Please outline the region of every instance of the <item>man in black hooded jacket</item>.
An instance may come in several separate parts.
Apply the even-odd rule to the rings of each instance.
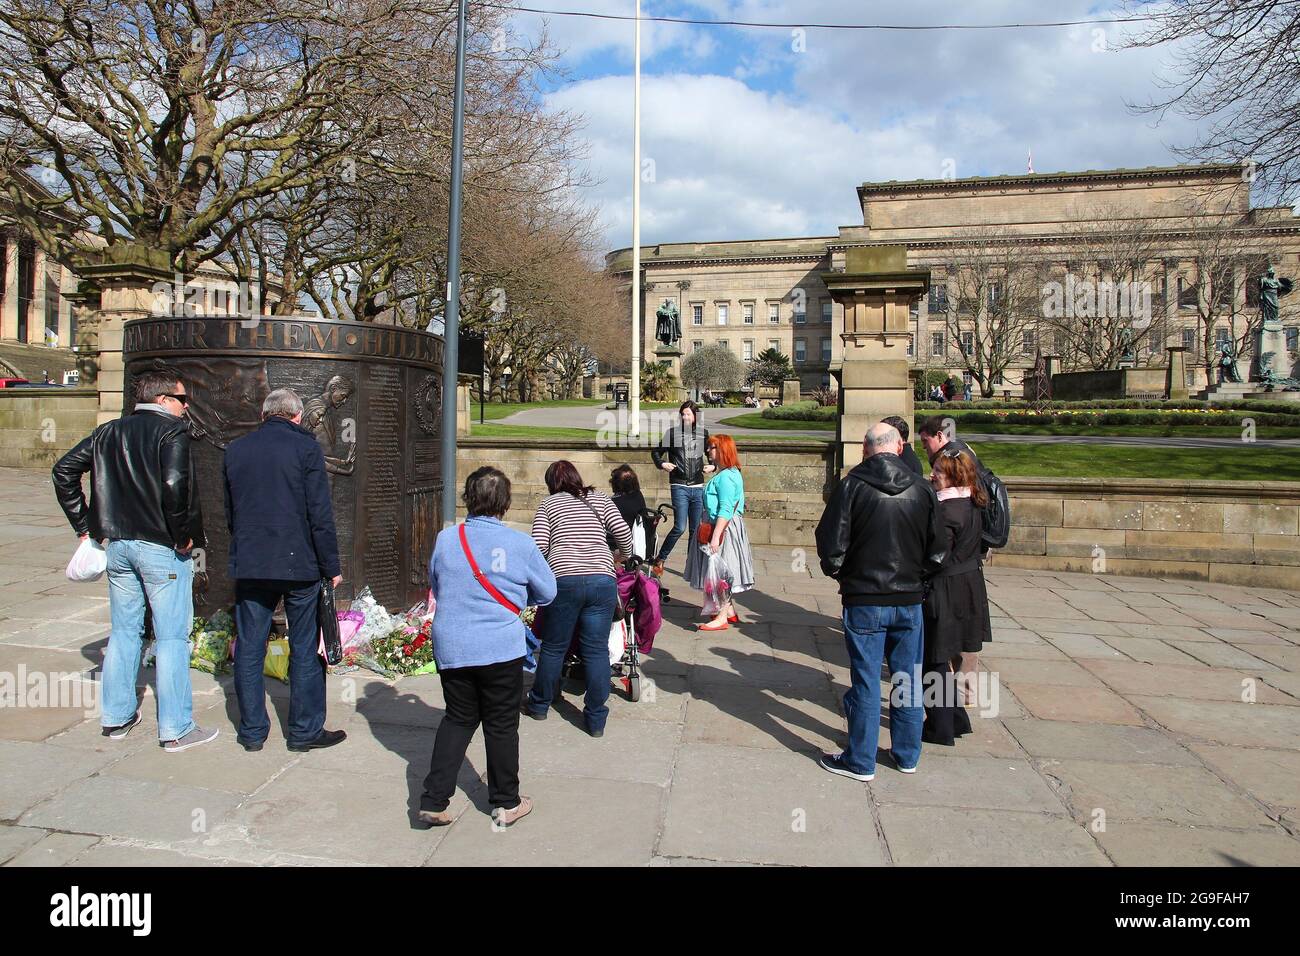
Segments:
[[[930,483],[907,467],[900,458],[904,442],[896,428],[882,421],[869,430],[864,443],[864,460],[840,480],[815,531],[822,572],[839,581],[846,641],[851,667],[851,687],[844,699],[848,725],[849,746],[839,755],[822,755],[823,769],[864,782],[874,779],[880,716],[880,676],[882,660],[888,662],[891,678],[890,714],[891,756],[898,770],[912,774],[919,760],[923,719],[921,678],[923,647],[921,608],[925,578],[939,569],[945,556],[937,500]]]

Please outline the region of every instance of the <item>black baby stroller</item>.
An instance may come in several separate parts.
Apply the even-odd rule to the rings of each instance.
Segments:
[[[668,601],[667,589],[647,573],[649,557],[644,554],[635,554],[616,570],[619,596],[611,629],[622,626],[623,654],[621,659],[611,665],[612,676],[622,684],[632,703],[640,700],[642,688],[639,643],[645,643],[645,635],[638,642],[637,617],[642,615],[638,601],[649,600],[663,603]],[[638,517],[639,527],[633,527],[635,553],[643,550],[641,542],[650,557],[657,553],[657,526],[667,518],[671,505],[661,504],[657,510],[644,509]],[[556,694],[563,695],[568,681],[575,681],[571,691],[577,692],[585,685],[582,661],[577,652],[576,635],[566,653]],[[659,616],[655,607],[655,613],[649,616],[658,622]]]

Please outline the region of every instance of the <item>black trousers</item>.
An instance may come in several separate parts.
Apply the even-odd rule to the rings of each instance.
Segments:
[[[950,662],[927,662],[923,666],[922,679],[925,712],[922,741],[947,746],[955,745],[955,739],[972,732],[972,728],[969,717],[957,693]]]
[[[446,706],[445,714],[437,730],[429,775],[425,778],[421,809],[439,812],[447,808],[455,789],[457,778],[469,744],[478,726],[482,724],[485,737],[490,806],[511,809],[519,804],[519,737],[518,732],[523,684],[523,662],[522,658],[502,663],[442,670],[440,675]]]

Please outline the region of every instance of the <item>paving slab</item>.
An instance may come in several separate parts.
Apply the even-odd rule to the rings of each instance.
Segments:
[[[0,864],[5,863],[29,847],[40,841],[48,831],[38,828],[23,827],[4,824],[0,824]]]
[[[1300,749],[1300,711],[1296,707],[1210,701],[1196,701],[1174,698],[1131,696],[1129,700],[1161,725],[1180,736],[1205,742],[1242,746],[1294,750]]]
[[[507,828],[494,827],[489,816],[471,809],[463,814],[450,826],[427,862],[429,866],[590,866],[596,859],[601,867],[646,866],[653,860],[666,792],[662,787],[623,780],[539,775],[528,780],[522,791],[534,799],[533,813]]]
[[[116,758],[111,754],[82,753],[35,742],[0,740],[0,802],[0,819],[16,820],[27,810],[76,782],[90,776]]]
[[[1086,822],[1094,821],[1098,810],[1104,811],[1106,823],[1139,820],[1161,821],[1187,825],[1248,828],[1269,826],[1270,822],[1257,806],[1233,792],[1215,775],[1200,767],[1091,761],[1055,760],[1042,763],[1043,773],[1053,780],[1077,819]]]
[[[925,807],[883,806],[880,811],[881,823],[894,863],[905,866],[1039,866],[1049,859],[1052,866],[1109,866],[1110,862],[1083,826],[1065,818],[1022,812]]]
[[[5,865],[15,867],[60,867],[68,865],[81,853],[98,842],[100,838],[92,835],[73,833],[49,833],[37,842],[15,856]]]
[[[172,844],[194,843],[220,823],[238,804],[240,798],[230,793],[99,774],[95,776],[78,780],[23,814],[17,821],[22,825]],[[177,760],[198,760],[200,750],[168,755]]]
[[[1065,689],[1059,685],[1018,682],[1014,686],[1018,699],[1031,716],[1052,721],[1072,721],[1091,724],[1125,724],[1138,726],[1143,723],[1141,714],[1118,694],[1104,687],[1072,687]]]
[[[1300,842],[1280,828],[1242,831],[1203,826],[1174,826],[1144,823],[1121,823],[1108,823],[1105,832],[1097,834],[1098,843],[1118,866],[1206,867],[1215,866],[1300,866]]]
[[[861,783],[824,772],[810,756],[779,751],[686,742],[681,748],[659,851],[662,855],[726,861],[796,865],[870,866],[884,861],[870,809],[870,795]]]
[[[1190,749],[1214,769],[1260,801],[1282,811],[1300,808],[1300,752],[1241,748],[1196,743],[1189,745]]]
[[[975,756],[962,758],[925,760],[924,755],[916,774],[903,775],[882,761],[875,780],[869,785],[880,806],[895,804],[915,806],[1001,810],[1013,810],[1051,815],[1065,815],[1065,810],[1061,802],[1027,760]]]
[[[1196,758],[1168,734],[1152,728],[1102,724],[1094,725],[1055,721],[1026,719],[1003,721],[1007,730],[1029,755],[1038,759],[1087,760],[1196,766]]]
[[[692,743],[708,743],[793,751],[814,755],[843,749],[845,726],[840,714],[836,695],[828,688],[790,693],[771,688],[730,685],[706,685],[694,691],[687,707],[683,740]]]
[[[1300,702],[1286,694],[1270,687],[1259,677],[1244,671],[1232,669],[1116,661],[1082,660],[1081,664],[1115,691],[1123,695],[1170,697],[1240,702],[1248,693],[1253,693],[1257,702],[1269,704],[1291,704]]]

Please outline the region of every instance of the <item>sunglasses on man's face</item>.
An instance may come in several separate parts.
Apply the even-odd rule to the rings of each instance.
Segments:
[[[188,395],[183,393],[181,394],[165,394],[159,397],[170,398],[179,402],[184,405],[188,405]]]

